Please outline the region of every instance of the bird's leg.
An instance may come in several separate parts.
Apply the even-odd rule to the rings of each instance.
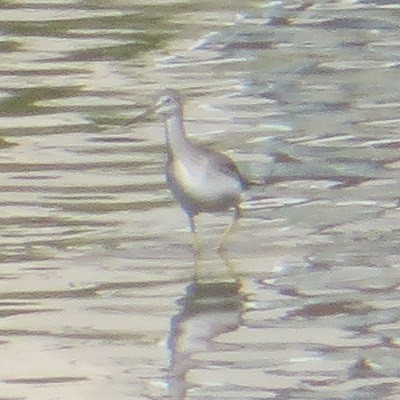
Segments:
[[[199,240],[198,235],[196,231],[195,224],[194,215],[190,213],[188,213],[189,222],[191,231],[193,235],[193,249],[196,257],[198,257],[200,255],[201,251],[201,245]]]
[[[221,237],[216,248],[217,252],[223,255],[226,251],[226,247],[225,249],[227,239],[232,233],[237,225],[237,223],[241,216],[241,210],[239,206],[235,207],[235,212],[234,217],[231,224],[230,225],[224,232]]]

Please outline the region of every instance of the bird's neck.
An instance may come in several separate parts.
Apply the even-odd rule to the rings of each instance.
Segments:
[[[183,122],[183,116],[181,112],[176,112],[176,113],[168,117],[164,120],[166,141],[170,151],[174,153],[178,152],[183,151],[187,144],[188,140],[185,135],[185,132]]]

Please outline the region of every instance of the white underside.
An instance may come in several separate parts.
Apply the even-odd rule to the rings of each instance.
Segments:
[[[226,198],[239,197],[242,191],[240,184],[236,179],[225,174],[218,173],[218,172],[211,168],[204,162],[196,164],[196,168],[194,168],[192,163],[190,170],[181,159],[174,162],[174,173],[177,180],[183,187],[186,193],[190,193],[191,197],[202,199],[222,199]]]

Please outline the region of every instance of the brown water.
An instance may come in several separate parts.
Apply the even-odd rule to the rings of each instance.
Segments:
[[[0,66],[1,186],[0,387],[0,399],[251,399],[400,399],[399,203],[400,7],[396,1],[263,2],[259,1],[205,2],[118,1],[108,6],[108,2],[6,1],[0,5]],[[163,173],[165,148],[162,126],[156,118],[130,123],[151,101],[155,91],[165,87],[177,88],[185,94],[187,128],[193,138],[232,156],[246,175],[264,185],[251,188],[244,204],[244,216],[223,259],[213,251],[213,245],[230,219],[229,215],[201,215],[199,228],[205,251],[195,267],[186,217],[167,190]]]

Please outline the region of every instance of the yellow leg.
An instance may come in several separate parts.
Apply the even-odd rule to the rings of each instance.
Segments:
[[[200,241],[197,233],[195,228],[195,224],[194,215],[188,214],[190,227],[193,235],[193,249],[196,256],[198,256],[200,255],[202,250]]]
[[[216,248],[216,250],[220,253],[225,253],[226,251],[226,243],[228,238],[233,232],[237,226],[238,220],[240,219],[241,215],[241,209],[238,207],[236,207],[235,210],[234,218],[232,222],[229,227],[225,230],[220,239]]]
[[[195,232],[193,238],[193,248],[195,253],[199,256],[202,252],[202,246],[198,235],[197,232]]]
[[[189,222],[192,234],[193,234],[193,240],[192,245],[193,243],[194,263],[194,281],[197,281],[198,277],[198,271],[201,257],[202,249],[198,234],[197,233],[195,228],[195,224],[194,215],[190,214],[188,214]]]

